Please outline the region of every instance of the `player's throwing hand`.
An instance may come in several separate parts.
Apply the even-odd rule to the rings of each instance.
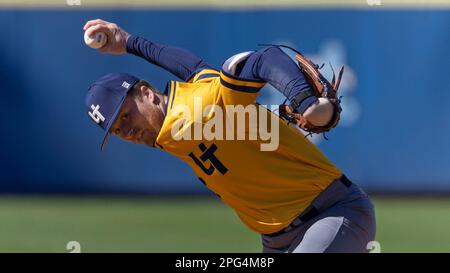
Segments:
[[[116,24],[112,23],[99,19],[98,19],[88,21],[84,26],[82,30],[86,31],[86,35],[91,36],[95,35],[98,32],[104,32],[107,36],[107,41],[105,45],[99,49],[99,53],[122,54],[126,54],[126,46],[127,40],[130,35]]]

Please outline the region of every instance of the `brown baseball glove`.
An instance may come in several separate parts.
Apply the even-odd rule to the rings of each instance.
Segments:
[[[333,128],[336,127],[340,119],[340,114],[342,110],[340,106],[340,99],[337,93],[342,77],[344,70],[344,66],[341,67],[336,81],[336,79],[333,67],[331,67],[333,71],[333,77],[330,83],[319,71],[323,66],[320,67],[308,59],[295,49],[286,46],[282,46],[289,48],[297,53],[295,57],[298,63],[300,69],[311,86],[311,90],[302,93],[299,98],[294,98],[290,105],[285,104],[279,105],[279,114],[282,118],[298,125],[302,129],[310,133],[323,133],[327,132]],[[322,97],[326,98],[331,102],[334,107],[333,115],[329,123],[324,126],[316,126],[312,124],[301,114],[294,112],[295,106],[300,104],[302,100],[311,95],[313,95],[319,98]]]

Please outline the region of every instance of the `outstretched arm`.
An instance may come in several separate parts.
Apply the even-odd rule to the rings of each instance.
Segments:
[[[187,81],[198,72],[202,69],[209,68],[211,67],[201,59],[185,49],[159,44],[149,41],[144,38],[136,36],[129,36],[127,43],[127,52],[145,59],[151,63],[161,67],[185,81]]]
[[[96,19],[87,22],[83,28],[89,36],[93,35],[98,32],[103,32],[108,36],[108,41],[103,47],[99,49],[99,53],[122,54],[129,53],[145,59],[149,62],[158,66],[170,72],[185,81],[187,81],[198,72],[202,69],[211,67],[200,58],[188,51],[184,49],[171,46],[158,44],[147,40],[141,37],[131,35],[117,25],[100,19]]]

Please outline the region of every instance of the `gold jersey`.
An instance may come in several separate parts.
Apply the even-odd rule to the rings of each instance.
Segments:
[[[270,234],[286,227],[334,180],[341,176],[341,172],[297,129],[280,119],[274,114],[256,103],[256,97],[265,83],[237,78],[222,71],[204,69],[198,73],[188,82],[179,82],[171,81],[166,117],[156,141],[156,146],[181,159],[191,166],[198,178],[227,204],[232,207],[243,222],[251,229],[262,234]],[[268,141],[260,138],[255,139],[250,136],[264,124],[268,125],[272,119],[278,121],[278,145],[276,149],[263,151],[260,145]],[[238,114],[227,109],[237,105],[244,107],[251,106],[259,110],[255,112],[248,112],[245,116],[244,126],[239,130],[238,122],[230,120]],[[265,112],[267,117],[255,127],[251,120],[251,116],[256,116],[257,121]],[[227,128],[232,133],[226,134]]]

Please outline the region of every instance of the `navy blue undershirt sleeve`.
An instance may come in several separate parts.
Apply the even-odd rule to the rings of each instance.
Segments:
[[[273,46],[256,51],[249,56],[239,73],[239,77],[252,80],[262,80],[268,83],[282,93],[290,101],[302,92],[309,90],[310,86],[305,77],[298,67],[290,57],[277,47]],[[308,107],[318,100],[318,98],[314,96],[309,96],[303,100],[301,104],[295,109],[296,112],[303,114]]]
[[[184,81],[188,81],[197,73],[203,69],[212,67],[201,59],[190,52],[184,49],[171,46],[158,44],[141,37],[131,35],[127,42],[127,52],[129,53],[145,59],[149,62],[162,68],[170,72]]]

